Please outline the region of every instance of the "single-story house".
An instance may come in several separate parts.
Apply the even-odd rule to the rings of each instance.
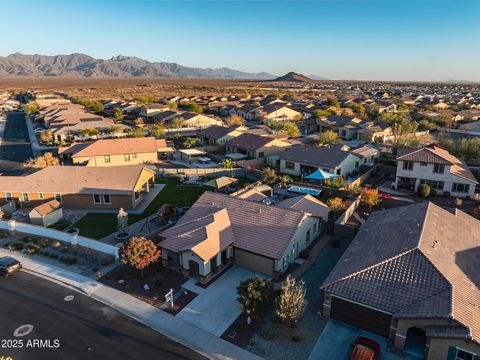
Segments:
[[[230,127],[215,125],[200,130],[200,138],[202,143],[206,145],[218,145],[223,146],[230,140],[240,135],[248,129],[242,126],[236,126]]]
[[[279,155],[284,153],[286,149],[292,145],[284,139],[272,136],[264,136],[248,133],[242,133],[242,134],[230,140],[226,144],[226,154],[240,154],[245,155],[246,158],[253,159],[266,158],[270,156]]]
[[[73,166],[54,166],[45,168],[26,176],[0,176],[0,201],[15,201],[18,207],[34,207],[50,200],[55,199],[61,203],[64,208],[111,209],[117,209],[121,207],[128,209],[137,207],[143,199],[143,194],[150,191],[150,187],[154,187],[155,171],[139,165],[131,165],[129,166],[95,167]]]
[[[230,262],[275,277],[286,271],[298,256],[299,252],[307,247],[320,232],[320,220],[298,210],[268,205],[223,194],[206,191],[175,225],[159,234],[162,239],[158,246],[162,249],[162,258],[163,264],[181,271],[190,276],[198,276],[204,281],[208,281],[215,269]]]
[[[360,161],[358,157],[354,155],[351,151],[340,149],[334,146],[320,146],[320,147],[305,145],[294,145],[280,156],[280,172],[286,174],[298,176],[303,175],[307,175],[319,169],[329,173],[344,177],[358,169],[360,165]]]
[[[88,144],[75,144],[66,148],[60,148],[58,153],[64,160],[71,159],[74,165],[99,166],[109,166],[130,165],[150,163],[154,163],[158,161],[160,157],[167,153],[174,153],[174,148],[167,146],[165,139],[157,139],[153,137],[148,137],[144,138],[129,138],[107,139],[101,139]]]
[[[29,213],[29,219],[32,224],[47,227],[56,223],[63,218],[63,209],[61,203],[55,199],[52,199],[33,208]]]
[[[323,304],[323,316],[378,334],[388,339],[395,348],[428,360],[446,359],[450,360],[465,359],[477,359],[480,354],[480,268],[480,221],[457,209],[448,211],[430,202],[423,202],[402,207],[374,212],[369,217],[321,287],[324,293]]]

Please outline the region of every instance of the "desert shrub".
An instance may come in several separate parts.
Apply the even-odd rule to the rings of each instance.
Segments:
[[[37,253],[40,251],[40,247],[38,245],[31,243],[26,246],[23,251],[27,254],[30,255]]]
[[[299,342],[301,339],[302,338],[298,335],[292,335],[291,337],[291,341],[294,342]]]
[[[277,332],[273,329],[269,327],[262,327],[260,331],[260,336],[266,340],[272,340],[277,336]]]
[[[67,265],[73,265],[77,263],[78,262],[77,258],[73,257],[66,257],[65,256],[64,261]]]
[[[308,258],[309,254],[309,250],[305,249],[301,251],[300,250],[299,256],[301,259],[305,259]]]
[[[59,248],[61,244],[60,243],[58,240],[53,240],[51,243],[51,247],[54,248]]]
[[[47,247],[48,247],[49,241],[48,243],[48,238],[42,238],[38,240],[38,245],[39,245],[44,248]]]
[[[420,184],[419,189],[418,187],[418,192],[419,196],[423,197],[424,198],[428,197],[430,194],[431,189],[429,185],[427,184]]]

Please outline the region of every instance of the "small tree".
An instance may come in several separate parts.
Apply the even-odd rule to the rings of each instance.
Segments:
[[[321,133],[318,138],[318,142],[322,145],[333,144],[337,143],[340,141],[339,137],[337,133],[330,130],[327,131],[322,133]]]
[[[194,147],[199,144],[199,139],[197,138],[191,137],[187,137],[182,143],[182,147],[186,149],[188,149]]]
[[[149,130],[148,132],[149,136],[153,136],[154,137],[159,138],[165,134],[165,128],[159,125],[153,125]]]
[[[51,145],[53,140],[53,133],[51,129],[49,129],[49,130],[41,132],[40,135],[40,142],[46,145]]]
[[[305,282],[301,280],[297,283],[294,277],[288,275],[282,287],[281,293],[277,299],[276,308],[276,317],[281,322],[288,323],[289,326],[293,328],[297,325],[300,318],[303,314],[307,306]]]
[[[344,203],[341,197],[336,197],[328,199],[326,203],[330,210],[335,216],[336,217],[339,212],[344,209]]]
[[[131,237],[129,242],[126,246],[122,248],[121,253],[121,264],[129,265],[140,271],[142,280],[143,278],[143,270],[149,265],[157,261],[161,254],[161,253],[157,246],[150,240],[143,237]]]
[[[342,177],[337,177],[335,178],[327,179],[323,181],[324,186],[331,188],[338,189],[339,189],[342,187],[343,187],[345,181],[344,180]]]
[[[115,108],[113,111],[113,116],[115,121],[121,121],[123,119],[122,110],[119,108]]]
[[[169,122],[167,126],[168,126],[169,128],[178,129],[182,128],[184,121],[185,121],[183,117],[176,117]]]
[[[40,156],[34,159],[30,159],[25,163],[25,167],[27,168],[36,169],[42,169],[51,166],[58,166],[59,164],[59,159],[53,156],[54,155],[50,152],[46,152],[43,156]]]
[[[264,311],[272,300],[273,294],[273,287],[271,282],[262,278],[250,278],[240,282],[240,284],[237,288],[237,292],[238,296],[237,300],[240,304],[240,308],[249,316],[256,317],[258,313]]]
[[[277,175],[274,169],[268,167],[263,170],[263,172],[265,176],[265,180],[264,178],[265,183],[270,184],[271,184],[275,183],[277,179]]]
[[[378,189],[368,189],[364,190],[361,196],[361,204],[364,206],[371,208],[375,206],[379,203],[379,198]]]
[[[240,116],[236,114],[234,114],[227,119],[225,120],[225,124],[230,127],[233,126],[240,126],[245,124],[245,119],[244,119]]]
[[[38,103],[34,102],[30,102],[24,106],[24,109],[25,113],[30,115],[31,114],[38,113],[39,111],[39,107]]]
[[[427,197],[430,195],[431,189],[429,185],[427,184],[420,184],[420,186],[418,188],[418,192],[419,196],[426,198]]]

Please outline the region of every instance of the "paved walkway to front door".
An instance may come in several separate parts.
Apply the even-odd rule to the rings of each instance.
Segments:
[[[228,270],[209,286],[205,289],[196,286],[192,280],[186,283],[186,287],[191,291],[195,292],[199,295],[192,301],[181,311],[176,316],[210,333],[220,337],[241,313],[237,297],[236,289],[240,282],[251,277],[267,277],[256,272],[238,266],[234,266]]]

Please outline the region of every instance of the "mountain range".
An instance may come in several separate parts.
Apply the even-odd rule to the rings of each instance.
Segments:
[[[290,72],[282,76],[278,77],[271,81],[280,82],[300,82],[304,83],[313,82],[316,80],[327,80],[324,78],[313,75],[305,76],[305,75],[293,72]]]
[[[16,53],[0,58],[0,76],[51,76],[99,78],[108,77],[136,77],[159,78],[200,78],[223,79],[239,79],[270,80],[276,77],[266,72],[250,73],[224,67],[216,69],[188,67],[174,63],[162,62],[151,62],[140,58],[119,55],[106,60],[94,58],[84,54],[76,53],[68,55],[57,55],[53,56],[39,55],[27,55]]]

